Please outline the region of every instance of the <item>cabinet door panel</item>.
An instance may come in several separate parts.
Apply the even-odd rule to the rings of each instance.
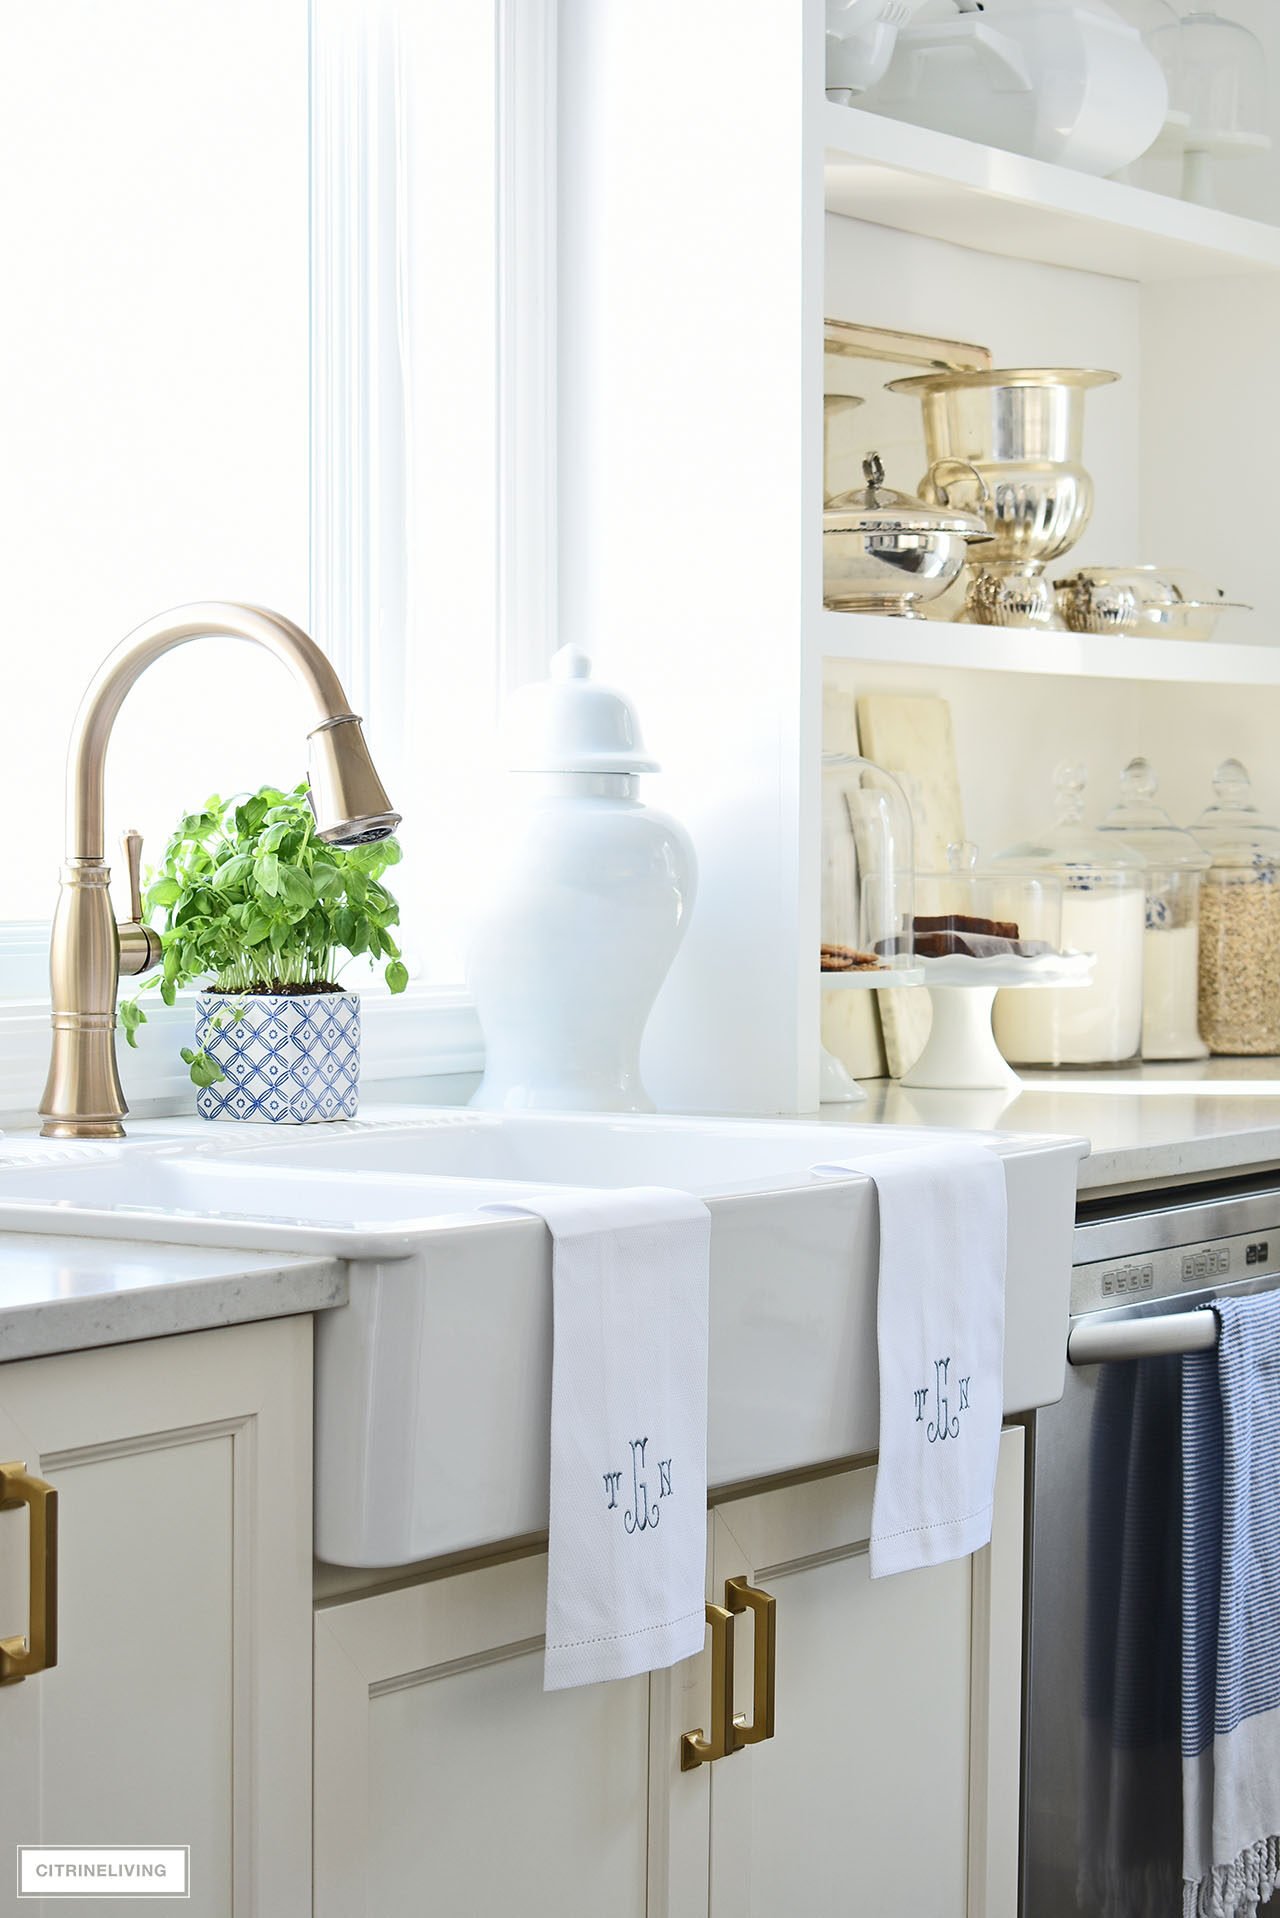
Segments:
[[[647,1781],[647,1680],[641,1679],[544,1695],[541,1647],[421,1680],[371,1699],[369,1753],[372,1911],[386,1916],[409,1909],[415,1886],[430,1886],[431,1909],[441,1914],[535,1909],[566,1918],[593,1918],[606,1909],[620,1918],[643,1918]]]
[[[815,1913],[890,1912],[898,1907],[908,1866],[915,1918],[956,1918],[961,1910],[967,1861],[969,1568],[963,1563],[871,1583],[865,1551],[813,1567],[762,1567],[756,1577],[776,1598],[778,1610],[778,1728],[774,1739],[751,1751],[753,1812],[750,1847],[752,1912],[784,1914],[802,1884],[806,1909]]]
[[[232,1686],[235,1613],[231,1571],[234,1533],[233,1438],[221,1430],[214,1436],[114,1453],[48,1472],[60,1496],[60,1662],[55,1669],[25,1683],[40,1686],[44,1842],[87,1844],[190,1844],[192,1861],[192,1913],[220,1914],[232,1910]]]
[[[867,1557],[874,1472],[871,1468],[726,1504],[715,1511],[714,1582],[744,1573],[775,1596],[777,1611],[776,1737],[715,1764],[711,1784],[711,1918],[782,1918],[801,1910],[821,1916],[897,1910],[909,1882],[911,1911],[924,1918],[1014,1918],[1016,1894],[1021,1588],[1021,1432],[1003,1435],[994,1545],[974,1558],[872,1582]],[[751,1714],[750,1619],[737,1620],[736,1708]]]
[[[191,1845],[190,1918],[309,1918],[310,1841],[310,1321],[302,1320],[232,1328],[0,1367],[0,1453],[54,1483],[59,1495],[58,1660],[53,1668],[0,1691],[0,1914],[33,1909],[14,1898],[12,1862],[17,1843]],[[1,1632],[18,1630],[25,1611],[26,1516],[0,1513]]]
[[[706,1773],[681,1777],[675,1757],[681,1718],[706,1697],[705,1659],[694,1659],[668,1673],[551,1693],[542,1691],[546,1560],[541,1554],[319,1608],[316,1615],[315,1918],[396,1918],[412,1909],[429,1918],[468,1918],[511,1910],[547,1918],[706,1918]],[[678,1783],[690,1788],[671,1803]]]

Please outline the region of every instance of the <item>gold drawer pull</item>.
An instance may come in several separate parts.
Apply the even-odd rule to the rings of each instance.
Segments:
[[[734,1616],[750,1609],[754,1615],[753,1691],[753,1717],[748,1725],[735,1721],[734,1729],[735,1749],[774,1737],[776,1674],[776,1601],[772,1595],[750,1585],[744,1576],[726,1580],[725,1595],[726,1607]]]
[[[29,1613],[27,1633],[0,1639],[0,1685],[12,1684],[57,1664],[57,1490],[46,1482],[27,1473],[23,1460],[0,1465],[0,1511],[26,1506],[29,1514]]]
[[[736,1728],[733,1721],[734,1655],[733,1615],[725,1608],[709,1603],[706,1607],[706,1619],[711,1631],[711,1703],[710,1736],[704,1736],[702,1728],[682,1734],[679,1766],[682,1771],[688,1771],[732,1753],[736,1748]]]

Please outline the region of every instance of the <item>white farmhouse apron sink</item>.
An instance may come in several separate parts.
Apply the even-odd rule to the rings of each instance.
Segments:
[[[700,1194],[712,1210],[709,1483],[718,1488],[873,1452],[877,1445],[876,1218],[873,1188],[864,1176],[814,1177],[814,1165],[896,1150],[926,1135],[906,1128],[676,1118],[463,1113],[452,1110],[268,1136],[155,1122],[121,1145],[8,1148],[0,1155],[0,1229],[325,1253],[348,1261],[350,1303],[318,1315],[316,1326],[316,1551],[345,1565],[394,1566],[540,1532],[547,1523],[552,1315],[550,1238],[541,1220],[485,1213],[540,1186],[667,1184]],[[1006,1161],[1010,1211],[1004,1410],[1011,1414],[1054,1401],[1063,1389],[1076,1167],[1088,1148],[1080,1140],[983,1134]]]

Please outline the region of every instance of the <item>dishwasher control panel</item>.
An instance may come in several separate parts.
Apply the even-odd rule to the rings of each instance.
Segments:
[[[1273,1230],[1248,1232],[1213,1240],[1079,1263],[1073,1269],[1071,1301],[1072,1315],[1138,1303],[1260,1278],[1280,1270],[1280,1224]]]

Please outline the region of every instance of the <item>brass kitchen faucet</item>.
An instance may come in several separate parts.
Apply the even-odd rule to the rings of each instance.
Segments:
[[[204,636],[229,636],[253,642],[274,653],[302,685],[319,717],[310,735],[310,797],[319,836],[331,844],[350,845],[386,838],[399,822],[371,760],[361,729],[331,663],[307,633],[279,614],[244,604],[212,602],[176,608],[140,625],[108,656],[88,688],[73,727],[68,760],[67,855],[51,937],[52,1062],[40,1109],[43,1137],[115,1139],[124,1136],[125,1104],[119,1078],[115,1046],[118,977],[144,974],[160,963],[159,937],[142,922],[139,834],[125,837],[131,896],[130,918],[117,925],[109,896],[110,869],[104,860],[104,773],[107,748],[116,718],[128,691],[151,664],[179,644]]]

